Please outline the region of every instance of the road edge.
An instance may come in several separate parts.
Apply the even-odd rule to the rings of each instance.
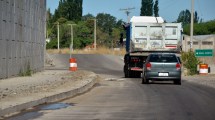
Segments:
[[[97,83],[97,80],[95,80],[99,77],[95,74],[91,74],[93,75],[90,75],[88,79],[85,80],[88,81],[86,84],[82,85],[79,87],[74,89],[73,87],[73,89],[66,92],[60,93],[46,97],[42,98],[37,100],[31,101],[21,104],[7,108],[3,109],[0,110],[0,117],[1,117],[15,113],[31,108],[35,106],[42,105],[40,104],[55,102],[65,99],[73,97],[79,94],[81,94],[88,91],[89,90]]]

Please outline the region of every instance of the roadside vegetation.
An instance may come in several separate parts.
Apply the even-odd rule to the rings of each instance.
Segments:
[[[33,72],[30,67],[30,63],[28,63],[27,66],[27,68],[22,70],[20,70],[19,75],[20,77],[31,76],[32,76]]]
[[[211,20],[211,21],[199,23],[195,23],[194,26],[194,33],[192,34],[197,35],[204,35],[215,34],[215,20]],[[188,24],[184,26],[184,34],[190,35],[190,24]]]
[[[119,44],[120,34],[125,32],[123,29],[122,24],[125,23],[121,20],[118,20],[113,16],[109,14],[104,13],[100,13],[95,16],[89,13],[89,14],[82,16],[82,5],[83,1],[81,0],[60,0],[58,8],[55,11],[53,15],[48,8],[47,15],[47,36],[50,40],[50,41],[46,46],[47,49],[54,49],[58,48],[58,36],[57,28],[59,23],[59,33],[60,45],[60,49],[69,48],[71,43],[71,25],[70,27],[71,23],[73,27],[73,43],[74,49],[83,49],[88,46],[92,46],[94,42],[94,21],[96,18],[96,30],[97,46],[104,46],[108,48],[117,47],[118,47]]]
[[[181,55],[182,63],[185,69],[186,68],[187,69],[187,73],[185,74],[190,75],[194,75],[198,73],[197,68],[197,67],[200,62],[196,57],[194,52],[192,51],[188,51],[190,52],[182,52]]]
[[[197,12],[194,12],[194,29],[193,34],[196,35],[204,35],[215,34],[215,20],[208,21],[204,21],[202,20],[204,19],[199,17]],[[179,14],[178,18],[177,18],[176,22],[182,22],[184,33],[184,34],[189,35],[190,35],[190,26],[191,16],[191,12],[188,10],[182,10]]]
[[[93,48],[87,49],[76,49],[71,53],[74,54],[109,54],[114,55],[123,56],[126,52],[124,48],[122,49],[115,49],[115,50],[105,47],[100,47],[95,50]],[[49,49],[48,48],[47,53],[52,54],[59,54],[57,53],[66,54],[70,54],[70,52],[69,48],[63,48],[65,49],[60,49],[60,51],[59,51],[56,49]]]

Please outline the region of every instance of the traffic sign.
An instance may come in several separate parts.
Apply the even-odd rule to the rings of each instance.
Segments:
[[[195,52],[195,56],[198,57],[213,57],[214,51],[213,53],[213,49],[196,49]]]

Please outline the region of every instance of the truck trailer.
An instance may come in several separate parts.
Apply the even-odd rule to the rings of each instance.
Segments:
[[[164,18],[159,17],[137,16],[133,16],[128,24],[124,25],[124,27],[126,31],[126,53],[124,57],[124,73],[126,78],[135,77],[140,77],[142,72],[143,64],[144,64],[147,57],[150,53],[159,52],[164,52],[175,53],[179,56],[182,49],[182,38],[183,40],[182,31],[183,31],[181,23],[165,23],[163,19]]]

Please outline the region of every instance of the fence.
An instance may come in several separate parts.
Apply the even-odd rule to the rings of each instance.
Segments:
[[[0,0],[0,79],[19,75],[20,73],[24,73],[30,70],[35,72],[43,70],[44,66],[44,61],[45,39],[46,15],[46,0]]]

